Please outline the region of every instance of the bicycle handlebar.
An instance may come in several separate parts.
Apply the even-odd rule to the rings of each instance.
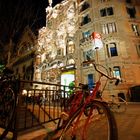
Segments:
[[[115,77],[111,76],[110,76],[106,74],[99,69],[98,69],[96,65],[97,65],[95,62],[95,60],[86,60],[88,61],[84,61],[83,64],[93,64],[94,67],[97,72],[101,74],[101,75],[106,77],[107,78],[111,80],[116,80],[115,85],[118,85],[120,81],[121,80]]]

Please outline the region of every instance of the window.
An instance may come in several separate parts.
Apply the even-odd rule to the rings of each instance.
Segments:
[[[85,2],[82,6],[80,10],[81,13],[83,11],[90,7],[90,4],[87,2]]]
[[[103,34],[107,34],[117,32],[116,28],[116,24],[114,22],[112,23],[102,24],[102,32]]]
[[[107,16],[106,15],[106,9],[101,9],[100,12],[101,17]]]
[[[138,56],[140,57],[140,45],[137,45],[136,48]]]
[[[111,7],[107,8],[107,15],[113,15],[114,13],[113,14],[113,9],[114,8]]]
[[[93,75],[94,74],[88,74],[88,85],[89,89],[92,89],[94,84]]]
[[[140,34],[139,35],[138,25],[134,24],[132,24],[132,29],[136,36],[139,36]]]
[[[126,7],[127,13],[129,14],[130,18],[135,18],[136,12],[135,7],[131,7],[130,9],[130,7]]]
[[[108,8],[101,9],[100,12],[101,17],[113,15],[114,14],[113,9],[112,7],[108,7]]]
[[[120,68],[119,66],[114,66],[113,69],[113,73],[114,77],[121,79],[121,75]]]
[[[73,53],[74,53],[75,47],[74,42],[73,41],[69,41],[68,43],[67,52],[68,54]]]
[[[90,31],[86,31],[81,34],[83,34],[83,38],[88,38],[90,35]]]
[[[82,18],[81,26],[82,26],[90,22],[91,21],[91,17],[90,19],[89,15],[87,15]]]
[[[91,48],[90,50],[83,52],[84,57],[84,61],[91,59],[93,59],[93,50]]]
[[[111,56],[117,56],[117,51],[116,47],[111,47],[110,50]]]
[[[108,57],[111,57],[118,56],[118,54],[117,50],[116,43],[110,43],[106,45],[107,47]]]

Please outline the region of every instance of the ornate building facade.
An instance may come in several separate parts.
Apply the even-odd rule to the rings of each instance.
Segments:
[[[121,84],[116,88],[112,82],[108,83],[104,93],[109,92],[113,94],[123,93],[126,95],[129,87],[140,84],[139,71],[140,73],[140,6],[140,2],[137,0],[118,0],[120,1],[112,0],[72,0],[70,1],[66,0],[52,8],[50,6],[46,8],[46,26],[41,29],[39,33],[36,55],[35,67],[34,80],[41,81],[50,82],[60,84],[66,84],[69,79],[75,80],[76,84],[81,83],[87,83],[92,87],[99,75],[95,71],[92,66],[81,65],[83,61],[87,60],[88,58],[95,59],[99,63],[104,65],[113,70],[113,74],[121,79]],[[91,39],[91,35],[93,32],[97,32],[101,34],[103,43],[103,49],[95,50]],[[103,79],[103,83],[105,83],[105,79]]]
[[[76,70],[75,71],[78,58],[78,53],[76,50],[76,46],[78,46],[77,41],[77,37],[76,39],[78,28],[79,28],[78,23],[78,6],[76,1],[70,0],[72,1],[64,1],[60,4],[56,5],[54,8],[50,7],[50,6],[46,8],[47,17],[45,18],[47,19],[46,23],[46,27],[43,27],[39,32],[39,34],[36,55],[36,59],[34,67],[35,68],[34,79],[36,81],[47,82],[51,83],[58,84],[68,85],[69,79],[67,79],[65,75],[70,75],[70,80],[75,80],[75,76],[77,71]]]
[[[56,84],[68,85],[70,81],[75,81],[77,87],[79,83],[83,83],[88,84],[91,89],[95,83],[98,77],[98,75],[92,66],[86,65],[82,65],[82,62],[88,59],[95,59],[96,62],[107,67],[108,71],[113,70],[113,75],[121,79],[121,83],[116,87],[113,82],[108,82],[104,92],[104,94],[115,94],[124,93],[125,97],[127,97],[128,90],[131,86],[140,85],[140,75],[139,77],[140,69],[140,0],[69,0],[65,0],[58,4],[54,7],[48,6],[46,9],[46,26],[40,29],[38,38],[36,39],[32,33],[32,36],[30,30],[26,31],[23,37],[19,43],[18,48],[16,53],[16,57],[9,55],[9,65],[13,65],[16,73],[20,73],[21,77],[25,79]],[[100,49],[96,49],[90,36],[95,32],[99,33],[102,37],[103,47]],[[107,80],[103,79],[103,84],[101,88],[104,88],[104,83],[105,85]],[[100,68],[104,71],[106,69]],[[39,87],[42,88],[47,88],[45,87]],[[33,65],[33,69],[31,68]],[[29,75],[33,75],[30,77]],[[34,85],[35,87],[38,85]]]

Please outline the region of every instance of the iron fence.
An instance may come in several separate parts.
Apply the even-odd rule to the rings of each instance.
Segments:
[[[32,81],[20,80],[18,84],[19,88],[15,87],[18,89],[17,99],[17,103],[13,120],[13,121],[10,128],[9,126],[9,131],[13,132],[13,139],[17,139],[17,137],[19,133],[28,129],[31,129],[35,127],[43,127],[43,124],[46,124],[50,122],[57,124],[58,120],[60,117],[62,111],[64,111],[66,106],[67,106],[66,102],[69,97],[68,86],[60,85],[56,84],[52,84],[43,82]]]

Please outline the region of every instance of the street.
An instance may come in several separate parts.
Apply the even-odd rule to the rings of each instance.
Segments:
[[[119,140],[140,140],[140,104],[138,103],[133,103],[129,104],[125,113],[117,113],[119,114],[115,113],[116,122],[117,120],[118,132]]]
[[[126,112],[122,113],[114,113],[116,119],[118,130],[118,140],[140,140],[140,104],[138,103],[129,103],[127,107],[127,108]],[[96,136],[101,134],[102,131],[98,130],[95,132],[97,132]],[[48,140],[48,138],[44,139],[47,140]],[[93,135],[92,131],[91,134],[92,135]],[[100,126],[99,128],[101,128]]]
[[[116,119],[118,130],[118,140],[140,140],[140,103],[129,103],[127,107],[127,108],[126,112],[122,113],[114,113]],[[45,134],[43,130],[42,134],[43,132],[44,134],[43,138],[40,138],[40,140],[53,140],[50,137],[54,136],[56,134],[53,130],[55,129],[56,125],[53,124],[55,123],[50,122],[45,125]],[[37,133],[39,132],[35,132],[35,134],[34,133],[31,133],[27,135],[23,136],[24,137],[19,140],[24,140],[24,138],[26,139],[28,137],[35,137],[33,136],[38,134]],[[97,129],[96,137],[98,135],[102,136],[101,135],[102,131],[99,129]],[[95,132],[93,135],[92,131],[89,135],[94,138],[95,138]],[[101,139],[97,139],[99,140],[103,140],[103,136]],[[32,140],[35,139],[33,138],[32,138]],[[97,127],[100,128],[102,127]],[[39,133],[41,133],[40,131]]]

